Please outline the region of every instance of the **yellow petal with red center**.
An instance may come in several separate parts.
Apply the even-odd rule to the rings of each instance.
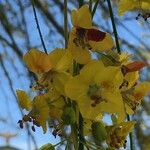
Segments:
[[[135,100],[139,101],[143,99],[150,91],[150,82],[145,82],[147,81],[143,82],[139,84],[136,86],[135,85],[135,89],[133,95],[135,99]]]
[[[88,49],[84,48],[86,49],[82,48],[82,46],[78,45],[75,44],[74,39],[76,39],[76,28],[73,28],[70,33],[69,38],[68,46],[68,50],[71,54],[73,59],[80,64],[87,64],[91,59],[91,55]]]
[[[50,59],[49,59],[48,55],[43,52],[40,51],[36,49],[32,49],[24,55],[23,59],[30,71],[34,72],[35,73],[40,73],[38,74],[42,73],[47,72],[52,68],[52,64]]]
[[[25,92],[21,90],[18,90],[16,91],[18,100],[20,105],[22,109],[26,109],[28,112],[32,107],[32,102],[26,92]]]
[[[69,73],[65,72],[56,72],[53,79],[53,84],[57,91],[61,93],[59,94],[65,95],[65,87],[66,81],[68,81],[71,77],[71,75]]]
[[[110,34],[106,33],[105,38],[102,40],[97,42],[95,41],[91,41],[90,39],[89,43],[92,48],[93,51],[101,51],[99,52],[104,51],[106,51],[111,50],[114,46],[114,42]]]
[[[33,101],[33,113],[34,111],[37,117],[37,121],[39,122],[43,129],[43,133],[46,133],[47,130],[46,123],[47,120],[49,115],[49,108],[47,102],[45,100],[45,96],[41,95],[37,96],[36,96]]]
[[[78,27],[86,28],[90,28],[92,25],[92,19],[89,9],[88,5],[83,5],[82,7],[77,10],[73,10],[71,13],[71,17],[73,26]]]

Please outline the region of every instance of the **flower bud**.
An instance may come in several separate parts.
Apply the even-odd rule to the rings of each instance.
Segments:
[[[92,130],[92,134],[96,142],[101,142],[105,140],[107,136],[107,133],[105,128],[102,122],[94,122],[91,126]]]
[[[67,107],[69,106],[65,107],[63,112],[62,117],[61,117],[65,125],[66,124],[67,125],[75,123],[76,119],[76,115],[74,109],[71,107]]]
[[[39,150],[55,150],[54,146],[52,144],[48,143],[49,144],[46,144],[39,148]]]

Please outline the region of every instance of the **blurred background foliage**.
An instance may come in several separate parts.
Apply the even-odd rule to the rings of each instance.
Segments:
[[[34,80],[33,74],[27,70],[22,60],[22,56],[31,48],[36,48],[43,50],[40,39],[35,20],[31,3],[29,0],[0,0],[0,131],[0,135],[4,137],[4,133],[8,133],[13,134],[18,133],[19,135],[16,139],[22,138],[25,134],[27,137],[25,142],[29,145],[27,149],[32,149],[31,146],[32,144],[35,148],[39,146],[38,141],[39,135],[31,131],[28,124],[23,130],[19,129],[17,122],[21,117],[22,112],[18,105],[15,92],[16,89],[22,89],[30,92],[30,86]],[[122,51],[127,51],[133,54],[133,59],[149,62],[150,58],[150,18],[146,21],[141,18],[138,20],[135,19],[139,12],[131,12],[127,13],[123,16],[118,16],[116,4],[118,0],[112,0],[113,4],[113,9],[115,16],[115,20],[117,27],[119,38],[120,44]],[[63,0],[34,0],[38,18],[44,41],[47,48],[49,52],[53,49],[57,47],[64,47],[63,15],[64,7]],[[132,119],[136,119],[138,123],[137,123],[133,133],[134,145],[138,145],[139,149],[144,150],[150,149],[150,101],[148,96],[142,103],[142,105],[137,111],[136,115],[132,116]],[[94,22],[97,27],[104,31],[109,32],[113,37],[113,33],[108,9],[107,4],[104,0],[90,0],[94,3],[98,1],[98,6],[94,18]],[[78,8],[78,2],[75,0],[68,0],[68,31],[71,27],[70,13],[73,8]],[[141,80],[150,80],[149,66],[141,71]],[[84,3],[89,3],[89,0],[84,0]],[[41,138],[43,136],[41,131],[40,136]],[[0,142],[0,145],[4,144],[4,142]],[[51,142],[51,138],[47,139]],[[0,141],[3,139],[0,136]]]

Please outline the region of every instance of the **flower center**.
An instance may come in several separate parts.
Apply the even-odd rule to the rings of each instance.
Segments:
[[[88,30],[85,29],[80,27],[78,28],[76,28],[76,38],[72,41],[74,42],[76,46],[80,46],[84,49],[87,48],[91,50],[92,49],[88,42],[88,38],[87,35]]]
[[[96,42],[102,41],[104,39],[106,35],[106,33],[96,29],[87,29],[79,27],[77,28],[76,29],[76,38],[72,41],[77,45],[75,46],[80,46],[84,49],[86,48],[90,50],[92,49],[91,45],[89,44],[89,40]]]
[[[103,101],[104,101],[106,100],[102,98],[101,95],[101,90],[100,86],[99,86],[96,84],[93,84],[89,85],[89,88],[87,94],[90,98],[92,101],[91,106],[94,107],[98,104]]]

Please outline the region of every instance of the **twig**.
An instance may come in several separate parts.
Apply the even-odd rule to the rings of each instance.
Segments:
[[[34,0],[32,1],[31,2],[33,10],[36,23],[39,34],[43,47],[46,54],[48,54],[47,51],[43,38],[39,24],[36,11],[34,4]]]
[[[92,11],[92,18],[93,18],[97,8],[99,1],[100,0],[97,0],[95,3],[94,7]]]
[[[118,53],[120,54],[121,52],[119,42],[118,35],[116,27],[113,13],[111,4],[110,0],[107,0],[109,11],[111,19],[113,30],[115,38],[116,45]]]

